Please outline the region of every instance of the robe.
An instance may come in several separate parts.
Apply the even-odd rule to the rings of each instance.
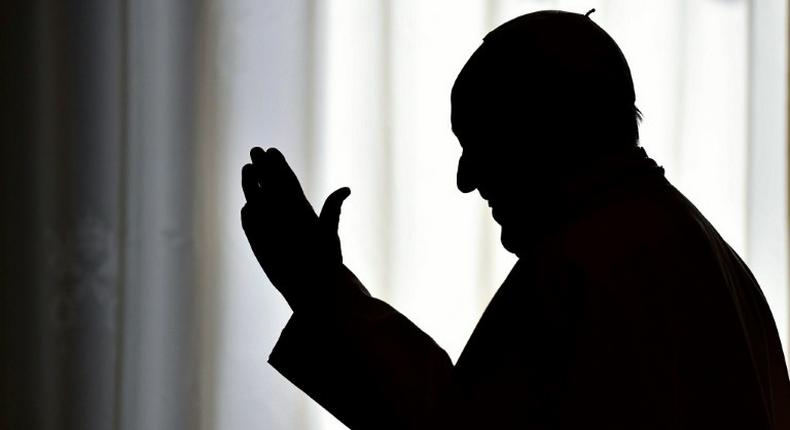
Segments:
[[[355,299],[340,306],[292,314],[268,360],[272,366],[351,429],[719,429],[790,430],[790,381],[776,326],[760,287],[748,267],[702,215],[663,175],[663,171],[640,148],[636,157],[613,157],[579,173],[555,193],[549,216],[534,221],[540,228],[488,305],[456,364],[429,336],[389,305],[367,294],[349,271],[345,281],[360,292]]]

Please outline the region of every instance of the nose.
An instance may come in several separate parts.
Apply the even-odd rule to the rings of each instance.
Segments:
[[[457,188],[463,193],[468,193],[477,189],[477,181],[475,169],[468,157],[463,154],[459,159],[457,175]]]

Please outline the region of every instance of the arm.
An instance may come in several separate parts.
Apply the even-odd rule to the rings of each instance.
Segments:
[[[411,429],[420,427],[434,418],[445,392],[449,389],[453,366],[447,354],[429,337],[407,319],[384,302],[365,295],[359,299],[353,309],[339,315],[331,311],[311,314],[295,312],[286,326],[269,359],[271,365],[351,429]]]
[[[245,165],[242,171],[242,184],[247,202],[242,210],[242,224],[256,257],[273,285],[279,290],[294,311],[270,357],[269,361],[278,371],[351,428],[419,428],[436,414],[438,404],[449,388],[453,366],[445,352],[406,318],[385,303],[370,296],[353,274],[342,263],[337,227],[342,202],[349,194],[349,189],[339,189],[328,197],[318,217],[310,207],[293,172],[277,150],[254,148],[251,152],[252,164]]]

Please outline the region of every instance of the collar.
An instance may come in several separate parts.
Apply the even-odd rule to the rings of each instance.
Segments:
[[[639,196],[668,185],[663,168],[650,158],[642,147],[633,147],[590,160],[577,166],[556,186],[546,190],[542,198],[535,202],[534,218],[524,221],[528,224],[523,229],[516,255],[520,257],[532,251],[541,243],[561,230],[570,223],[596,209],[620,201]]]

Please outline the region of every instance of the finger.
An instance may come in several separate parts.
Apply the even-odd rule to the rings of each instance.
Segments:
[[[269,187],[269,194],[272,195],[277,202],[292,210],[291,215],[297,217],[293,219],[309,220],[314,223],[317,219],[317,214],[307,199],[304,193],[297,177],[279,150],[275,148],[269,148],[266,152],[265,164],[266,168],[262,180],[264,187]]]
[[[343,187],[337,190],[336,190],[328,196],[321,210],[321,213],[319,217],[319,222],[324,230],[325,232],[336,233],[338,228],[340,212],[343,201],[350,195],[350,189],[347,187]]]
[[[262,215],[261,211],[257,207],[247,203],[241,208],[241,222],[243,230],[252,250],[259,262],[263,261],[268,256],[266,242],[268,238],[262,234],[261,226],[266,223],[266,219]]]
[[[259,181],[259,177],[253,165],[248,163],[243,166],[241,174],[242,178],[242,187],[245,198],[248,202],[259,201],[261,192]]]
[[[242,227],[245,233],[248,237],[252,237],[253,230],[255,225],[254,220],[253,210],[249,204],[245,204],[241,210],[241,221]]]
[[[272,231],[271,226],[271,219],[265,210],[258,205],[247,203],[241,208],[241,220],[242,228],[250,243],[253,247],[256,253],[260,251],[263,247],[259,246],[265,238],[262,236],[265,232],[267,239],[277,236],[277,231]]]
[[[281,152],[275,148],[264,150],[259,147],[253,147],[250,152],[250,156],[253,165],[258,175],[262,194],[269,198],[273,198],[282,202],[284,197],[303,196],[298,180],[293,172],[290,168]],[[297,194],[293,190],[298,190]]]
[[[254,167],[254,170],[258,177],[258,181],[262,194],[266,193],[268,186],[265,175],[268,169],[266,152],[261,147],[253,147],[250,151],[250,158]]]
[[[269,148],[266,152],[266,170],[264,179],[269,180],[277,189],[282,191],[285,195],[292,196],[305,196],[298,179],[280,151],[275,148]]]
[[[253,163],[256,164],[256,162],[261,161],[265,156],[265,152],[262,148],[255,146],[257,147],[253,147],[250,151],[250,157]]]

